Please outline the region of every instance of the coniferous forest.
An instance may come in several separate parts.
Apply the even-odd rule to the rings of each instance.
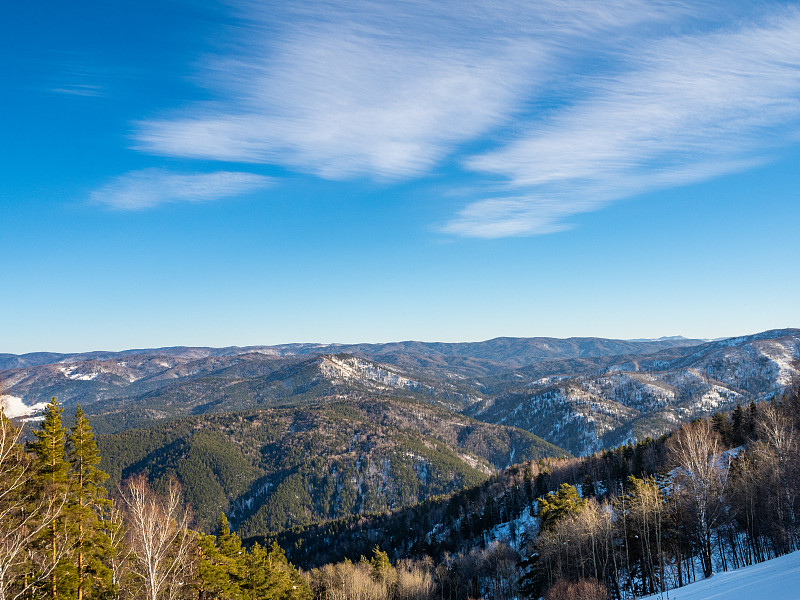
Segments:
[[[689,423],[657,440],[644,440],[582,458],[543,458],[514,465],[471,487],[411,506],[286,529],[271,536],[239,537],[221,513],[211,536],[198,531],[185,492],[175,479],[149,481],[145,474],[131,475],[112,487],[99,467],[101,457],[86,415],[78,406],[71,428],[62,423],[63,409],[53,399],[36,428],[26,434],[2,414],[0,428],[0,599],[208,599],[315,598],[324,599],[543,598],[629,599],[668,590],[725,570],[756,563],[796,550],[800,543],[800,395],[796,386],[781,397]]]

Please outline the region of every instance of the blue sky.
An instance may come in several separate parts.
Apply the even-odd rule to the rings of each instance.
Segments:
[[[717,337],[799,325],[797,235],[800,219],[800,5],[787,2],[544,1],[540,2],[326,2],[54,1],[9,3],[0,22],[0,75],[3,81],[0,159],[1,352],[70,351],[175,345],[248,345],[304,341],[479,340],[498,336]]]

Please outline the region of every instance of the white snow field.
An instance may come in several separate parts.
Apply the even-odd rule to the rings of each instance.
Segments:
[[[800,550],[778,558],[732,571],[717,573],[708,579],[696,582],[686,586],[651,596],[641,600],[660,600],[668,598],[672,600],[796,600],[800,599]]]

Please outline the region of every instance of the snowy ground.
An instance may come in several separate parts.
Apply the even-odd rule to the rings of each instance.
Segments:
[[[659,595],[649,596],[650,600],[662,599],[679,600],[796,600],[800,598],[800,551],[737,570],[714,574],[711,578],[693,583],[682,588],[674,589]]]

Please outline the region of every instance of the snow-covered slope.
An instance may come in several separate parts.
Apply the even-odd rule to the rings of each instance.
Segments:
[[[733,571],[715,574],[710,578],[658,595],[648,596],[646,600],[660,600],[668,597],[671,600],[797,600],[800,596],[800,551],[768,561]]]
[[[800,374],[800,330],[767,331],[753,336],[713,342],[694,349],[690,354],[676,358],[644,357],[621,361],[591,374],[547,376],[485,401],[467,413],[486,421],[523,428],[576,454],[584,454],[646,437],[656,437],[683,422],[772,397],[783,392]]]

